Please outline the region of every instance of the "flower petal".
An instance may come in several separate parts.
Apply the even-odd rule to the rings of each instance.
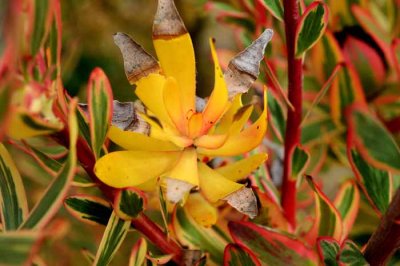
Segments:
[[[267,126],[266,92],[264,92],[264,108],[263,112],[256,122],[250,126],[239,133],[229,136],[223,146],[217,149],[212,149],[198,148],[198,153],[202,155],[209,156],[233,156],[245,153],[253,149],[258,146],[261,142],[266,132]]]
[[[179,147],[168,141],[165,141],[150,137],[143,134],[130,131],[124,131],[115,126],[111,126],[108,133],[108,137],[115,143],[123,148],[127,150],[152,151],[177,151],[183,149]]]
[[[181,90],[181,93],[184,113],[195,110],[195,59],[192,41],[176,8],[173,0],[159,0],[156,14],[154,19],[153,28],[153,32],[154,46],[163,71],[165,76],[169,77],[170,76],[174,77],[177,81]]]
[[[232,103],[228,109],[220,120],[215,131],[216,134],[222,134],[227,133],[230,127],[235,115],[239,109],[243,106],[241,98],[241,94],[237,94],[232,101]]]
[[[195,186],[199,185],[197,166],[197,154],[195,148],[186,148],[181,154],[181,155],[173,169],[168,173],[165,176],[169,178],[177,179],[191,184]]]
[[[267,158],[268,157],[266,153],[259,153],[261,154],[256,154],[249,157],[233,163],[230,163],[225,166],[215,169],[216,171],[230,180],[234,181],[238,181],[242,179],[247,177],[249,175],[263,163]]]
[[[180,96],[180,92],[179,85],[173,77],[168,77],[164,85],[164,89],[163,94],[164,105],[170,118],[173,122],[178,130],[180,131],[182,135],[186,135],[188,130],[187,121],[185,114],[183,110],[183,104],[182,99]]]
[[[206,164],[198,162],[198,166],[199,176],[201,192],[211,203],[214,203],[221,199],[223,199],[232,193],[242,188],[243,185],[234,182],[227,179],[223,176],[206,165]]]
[[[136,84],[136,88],[135,92],[138,97],[149,110],[162,122],[172,125],[172,122],[169,117],[164,105],[163,94],[164,87],[165,81],[165,77],[159,74],[149,74],[149,75],[140,79]]]
[[[188,125],[188,133],[190,138],[195,138],[201,135],[202,131],[203,123],[203,114],[201,113],[195,113],[190,117]]]
[[[224,144],[227,139],[228,135],[203,135],[195,140],[194,143],[197,147],[200,147],[210,149],[216,149],[220,147]]]
[[[217,209],[213,206],[199,193],[193,193],[189,195],[184,207],[195,221],[202,226],[209,227],[215,224],[217,221],[218,214],[217,213]]]
[[[221,67],[220,69],[218,58],[215,49],[214,44],[212,40],[210,40],[211,53],[213,58],[215,71],[215,75],[214,88],[210,97],[203,112],[203,132],[207,132],[210,128],[216,124],[216,123],[227,109],[229,104],[228,99],[228,92],[227,88],[222,72]]]
[[[117,188],[136,186],[158,177],[173,167],[176,162],[179,158],[182,152],[164,152],[142,151],[119,151],[110,153],[100,158],[95,164],[94,171],[98,178],[107,185]]]

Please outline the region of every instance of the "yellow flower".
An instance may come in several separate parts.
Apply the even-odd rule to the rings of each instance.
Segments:
[[[264,99],[264,109],[257,121],[245,128],[253,109],[252,105],[242,106],[241,94],[247,91],[259,74],[259,64],[263,57],[264,50],[272,35],[272,30],[267,30],[250,46],[231,61],[225,74],[222,73],[212,40],[210,44],[215,70],[215,82],[213,91],[207,101],[196,97],[196,75],[194,51],[191,39],[178,13],[172,0],[160,0],[153,26],[153,40],[159,62],[146,52],[126,34],[118,33],[113,38],[123,54],[125,71],[130,83],[136,85],[136,94],[144,106],[139,103],[114,103],[113,124],[110,128],[108,136],[112,141],[127,150],[108,153],[95,164],[95,173],[105,184],[118,188],[133,186],[145,190],[152,190],[159,182],[167,188],[167,198],[173,202],[178,202],[193,188],[198,188],[209,202],[214,203],[220,200],[226,200],[238,209],[249,208],[254,212],[255,199],[252,191],[236,181],[246,177],[267,158],[267,154],[258,154],[221,168],[213,169],[204,162],[218,156],[234,156],[248,152],[260,144],[266,132],[267,124],[267,116],[266,99]]]

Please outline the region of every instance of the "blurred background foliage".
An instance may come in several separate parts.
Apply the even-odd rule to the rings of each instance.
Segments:
[[[112,35],[119,31],[127,33],[147,50],[154,55],[151,34],[152,22],[156,7],[156,1],[140,0],[120,0],[114,1],[100,0],[85,0],[81,1],[62,1],[63,23],[63,81],[66,88],[72,95],[79,95],[82,101],[85,97],[83,93],[91,70],[97,66],[102,68],[109,78],[113,89],[115,99],[122,101],[133,99],[134,95],[132,89],[124,75],[122,56],[113,41]],[[213,83],[213,71],[210,65],[208,38],[213,37],[217,39],[218,48],[231,48],[235,50],[235,46],[232,42],[230,29],[220,25],[213,19],[211,14],[204,10],[205,0],[182,0],[175,2],[191,35],[196,49],[199,95],[205,95],[210,91]]]

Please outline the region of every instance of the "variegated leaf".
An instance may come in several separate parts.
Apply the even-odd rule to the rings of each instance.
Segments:
[[[177,238],[182,244],[186,246],[190,249],[200,249],[210,254],[210,259],[215,263],[221,265],[223,256],[224,248],[227,244],[227,240],[218,234],[217,231],[211,228],[206,228],[197,223],[190,215],[188,211],[178,206],[175,210],[173,216],[172,222],[174,231]]]
[[[312,250],[308,248],[301,241],[289,236],[287,233],[284,234],[277,231],[248,222],[230,222],[228,226],[235,243],[244,246],[254,254],[261,263],[261,265],[292,266],[299,265],[315,265],[318,261],[316,254]]]
[[[89,80],[87,92],[88,97],[89,122],[91,141],[91,146],[97,160],[101,156],[101,152],[107,133],[109,124],[110,124],[113,112],[113,96],[110,83],[107,77],[103,71],[99,68],[95,68],[92,72]]]
[[[295,36],[295,53],[297,57],[301,57],[308,50],[318,41],[323,34],[328,23],[328,7],[322,2],[317,1],[309,5],[302,16],[297,26]]]
[[[146,240],[143,238],[139,238],[139,239],[135,244],[133,247],[130,257],[129,262],[129,266],[141,266],[146,265],[147,244]]]
[[[74,176],[75,175],[77,159],[76,154],[76,145],[78,134],[77,120],[75,115],[77,102],[73,99],[70,104],[69,117],[69,141],[70,145],[69,150],[69,154],[66,162],[58,175],[48,187],[41,199],[37,203],[25,221],[20,227],[23,229],[42,228],[46,225],[49,220],[53,217],[60,207],[67,192]]]
[[[41,231],[20,231],[16,232],[4,232],[0,234],[0,265],[6,266],[10,266],[15,265],[15,266],[26,265],[31,265],[32,254],[34,253],[36,242],[40,241],[41,235]]]
[[[0,142],[0,209],[1,219],[4,231],[16,230],[25,219],[28,213],[28,208],[25,190],[21,177],[12,159],[5,146]]]
[[[114,202],[114,210],[117,215],[122,219],[127,220],[131,220],[135,218],[145,209],[146,201],[146,197],[143,192],[137,189],[132,188],[123,189],[118,191],[115,197]]]
[[[258,261],[257,257],[252,254],[251,251],[244,247],[236,244],[228,244],[225,249],[224,254],[224,266],[255,266],[259,266],[262,264]]]
[[[116,252],[122,243],[130,227],[130,221],[126,221],[121,219],[113,212],[112,212],[98,249],[95,260],[93,265],[99,266],[103,266],[108,265],[111,261]]]
[[[84,195],[77,195],[75,196],[71,196],[65,199],[64,204],[66,208],[73,216],[82,221],[90,224],[94,224],[107,225],[109,219],[111,215],[112,211],[111,205],[103,199],[94,196]]]
[[[321,236],[332,237],[338,241],[340,241],[342,236],[342,223],[341,218],[339,213],[333,204],[328,198],[314,182],[311,176],[306,176],[307,181],[309,185],[314,192],[315,202],[316,207],[315,209],[316,213],[315,218],[314,225],[311,230],[308,234],[307,238],[310,243],[315,243],[317,236]]]

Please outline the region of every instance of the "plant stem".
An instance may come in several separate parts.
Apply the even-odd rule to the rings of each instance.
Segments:
[[[364,252],[364,256],[370,265],[386,265],[387,262],[400,245],[400,189],[397,190],[393,198],[385,215],[381,218],[380,223],[377,229],[370,238],[367,244],[366,248]]]
[[[284,169],[282,191],[282,205],[286,217],[291,225],[295,228],[296,222],[296,180],[291,178],[291,154],[294,149],[300,142],[301,133],[300,128],[302,112],[302,81],[303,77],[302,66],[302,59],[297,59],[295,56],[295,32],[300,16],[298,2],[295,0],[284,0],[284,16],[286,39],[287,54],[288,74],[288,98],[294,108],[292,111],[289,107],[287,118],[285,138]]]
[[[151,220],[143,213],[137,218],[132,220],[132,225],[144,235],[162,251],[166,254],[174,254],[173,260],[178,264],[181,263],[183,254],[182,249],[177,243],[170,238],[160,229],[158,225]],[[79,137],[77,144],[77,154],[78,160],[91,179],[95,182],[106,197],[112,202],[114,198],[116,190],[113,188],[106,185],[99,180],[93,171],[95,163],[95,158],[89,146],[83,138]],[[62,131],[52,135],[57,142],[66,147],[69,147],[68,130],[66,126]]]

